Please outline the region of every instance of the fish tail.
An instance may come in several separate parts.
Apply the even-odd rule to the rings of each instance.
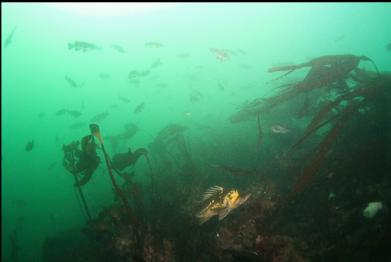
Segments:
[[[221,212],[219,214],[219,219],[220,221],[226,217],[230,212],[232,209],[233,208],[228,207],[226,208]]]
[[[74,46],[74,44],[70,43],[68,43],[68,49],[72,49]]]

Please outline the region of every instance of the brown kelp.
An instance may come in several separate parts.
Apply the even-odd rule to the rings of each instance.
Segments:
[[[170,157],[175,163],[179,164],[177,157],[173,155],[170,151],[171,147],[175,146],[179,151],[178,138],[179,137],[183,136],[183,132],[187,130],[187,128],[181,125],[177,124],[169,124],[161,130],[160,130],[153,142],[149,146],[154,157],[160,162],[167,166],[171,164]],[[182,155],[183,156],[187,155],[186,151],[186,147],[182,145],[182,148],[185,148],[185,150]]]
[[[89,220],[91,219],[91,217],[87,203],[82,190],[81,185],[85,184],[87,181],[85,178],[84,182],[80,182],[78,176],[79,173],[87,170],[88,169],[81,170],[80,166],[87,166],[87,164],[80,164],[80,162],[84,162],[88,161],[86,157],[82,157],[83,155],[83,151],[79,149],[80,141],[75,141],[67,145],[63,145],[64,157],[63,161],[63,165],[74,177],[75,181],[75,185],[78,191],[83,204],[84,210]],[[87,174],[84,175],[84,177],[89,179],[91,176],[93,171],[89,170]],[[99,164],[95,158],[94,163],[89,166]]]
[[[286,85],[288,87],[277,95],[263,99],[258,98],[243,106],[240,110],[230,117],[230,122],[235,123],[247,120],[259,112],[266,112],[270,110],[274,107],[299,95],[315,89],[326,87],[332,87],[336,84],[339,89],[346,88],[346,84],[342,85],[342,84],[358,66],[361,60],[372,62],[376,70],[378,69],[371,59],[365,56],[343,55],[331,55],[316,58],[308,62],[296,65],[282,66],[270,68],[268,72],[285,71],[289,71],[276,79],[279,79],[299,69],[306,67],[310,67],[310,70],[304,79],[298,83]]]
[[[320,169],[321,165],[325,158],[327,153],[330,149],[336,139],[351,116],[352,113],[360,106],[360,102],[354,102],[347,106],[340,115],[340,116],[334,125],[321,142],[317,147],[313,156],[310,162],[304,169],[301,175],[297,179],[291,192],[287,195],[287,200],[289,200],[306,189],[313,181],[316,174]]]
[[[317,130],[330,122],[334,120],[338,117],[338,113],[334,113],[331,117],[330,115],[336,107],[344,101],[353,101],[357,98],[362,98],[365,105],[374,104],[376,96],[385,92],[384,88],[386,87],[389,80],[389,75],[387,78],[387,74],[371,74],[373,75],[368,74],[372,77],[362,79],[354,88],[352,92],[346,92],[345,94],[341,95],[334,100],[330,101],[323,105],[317,114],[316,114],[308,125],[305,131],[303,136],[293,145],[291,149],[295,148],[299,145],[313,133]],[[327,119],[325,118],[330,117]]]
[[[117,183],[113,175],[109,157],[105,149],[103,140],[100,131],[99,126],[96,124],[90,124],[91,135],[98,139],[99,142],[103,152],[106,163],[112,183],[117,195],[119,196],[123,203],[125,207],[126,208],[130,211],[131,210],[128,202],[126,198]]]

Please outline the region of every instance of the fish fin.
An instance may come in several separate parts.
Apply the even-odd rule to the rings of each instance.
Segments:
[[[232,208],[227,207],[227,208],[223,210],[223,211],[219,213],[219,221],[220,221],[226,217],[230,212],[232,209]]]
[[[240,199],[238,203],[238,205],[241,205],[245,203],[251,195],[252,194],[247,194],[245,197],[241,198]]]
[[[214,186],[209,188],[208,188],[202,196],[202,200],[204,201],[217,194],[221,194],[222,193],[224,189],[222,187],[218,186]]]
[[[206,216],[204,217],[199,217],[199,224],[201,225],[206,222],[212,217],[210,216]]]
[[[204,209],[200,211],[196,216],[199,220],[199,224],[201,225],[206,222],[212,217],[216,215],[217,215],[217,213],[210,210],[208,210]]]

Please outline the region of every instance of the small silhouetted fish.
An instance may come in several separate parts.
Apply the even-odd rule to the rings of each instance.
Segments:
[[[29,142],[28,142],[25,147],[25,149],[28,153],[29,152],[33,149],[34,145],[34,140],[33,140]]]
[[[148,70],[146,70],[142,72],[140,72],[136,70],[133,70],[129,72],[128,77],[131,81],[132,80],[137,77],[142,77],[146,76],[151,72]]]
[[[47,170],[52,170],[56,165],[56,163],[52,163],[48,166]]]
[[[282,134],[286,134],[286,133],[290,132],[290,130],[280,125],[275,125],[271,127],[271,131],[274,133]]]
[[[163,47],[163,44],[158,42],[149,42],[145,43],[146,48],[147,47],[154,48],[159,48]]]
[[[110,108],[115,109],[113,108],[118,108],[118,105],[114,104],[112,104],[111,103]]]
[[[56,114],[58,116],[66,114],[68,111],[67,109],[61,109],[57,111]]]
[[[84,126],[86,126],[86,123],[84,122],[77,122],[75,123],[74,123],[71,125],[70,126],[71,129],[79,129],[83,127]]]
[[[83,114],[79,111],[75,110],[68,110],[68,112],[66,112],[70,115],[74,117],[78,117],[82,115]]]
[[[45,114],[44,112],[41,112],[38,114],[38,118],[42,118],[46,115]]]
[[[343,34],[341,35],[340,35],[334,39],[334,42],[338,42],[344,39],[345,37],[345,35]]]
[[[23,199],[13,199],[11,202],[12,205],[19,207],[25,207],[27,206],[27,202]]]
[[[247,52],[243,50],[238,48],[237,50],[236,48],[236,51],[243,55],[246,55],[247,53]]]
[[[104,80],[106,80],[110,78],[110,74],[103,72],[99,74],[99,77]]]
[[[55,140],[57,143],[59,140],[59,139],[58,135],[56,135]]]
[[[149,75],[150,71],[148,70],[146,70],[142,72],[139,72],[139,76],[144,77],[148,75]]]
[[[189,57],[189,53],[181,53],[176,55],[178,56],[176,57],[181,58],[185,58]]]
[[[162,64],[160,58],[158,59],[154,62],[151,64],[151,68],[155,68],[160,66]]]
[[[142,111],[144,108],[145,103],[143,102],[141,103],[135,108],[134,113],[138,113]]]
[[[391,41],[387,46],[386,44],[386,49],[389,51],[391,51]]]
[[[65,79],[71,87],[75,88],[79,87],[78,86],[74,80],[68,76],[65,76]]]
[[[91,120],[91,122],[99,122],[104,119],[109,115],[109,111],[107,109],[106,111],[98,114],[94,116]]]
[[[210,50],[215,56],[218,60],[223,61],[228,61],[230,57],[230,55],[227,51],[227,50],[220,49],[216,48],[210,48]]]
[[[139,85],[140,81],[138,80],[129,80],[129,84],[135,85]]]
[[[253,68],[251,65],[247,64],[240,64],[239,66],[244,69],[247,70],[249,70]]]
[[[4,48],[7,48],[12,42],[13,37],[16,30],[16,26],[11,33],[10,33],[6,39],[4,44]]]
[[[159,88],[165,88],[169,85],[166,83],[158,83],[156,86]]]
[[[102,49],[102,48],[94,44],[88,42],[80,41],[76,41],[73,43],[68,43],[68,48],[69,50],[74,49],[76,51],[80,50],[84,52],[88,50],[95,50]]]
[[[118,45],[114,44],[113,46],[112,44],[112,48],[113,48],[120,53],[126,53],[126,52],[123,47],[122,47]]]
[[[129,103],[131,101],[127,98],[122,96],[118,96],[118,99],[125,103]]]
[[[56,215],[52,213],[51,213],[49,217],[49,218],[51,222],[51,223],[55,223],[57,221],[56,217],[58,216]]]

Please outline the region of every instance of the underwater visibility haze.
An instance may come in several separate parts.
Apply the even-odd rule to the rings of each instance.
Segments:
[[[1,153],[2,169],[2,261],[73,261],[77,262],[102,261],[390,261],[391,223],[391,3],[28,3],[2,3]]]

